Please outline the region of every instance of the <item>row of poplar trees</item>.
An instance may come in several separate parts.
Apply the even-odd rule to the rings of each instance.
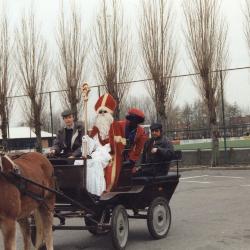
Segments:
[[[176,90],[176,78],[168,77],[175,74],[177,61],[180,57],[176,41],[176,17],[170,0],[140,0],[141,9],[138,28],[139,40],[135,47],[131,44],[132,38],[131,29],[125,23],[121,0],[108,1],[102,0],[97,18],[89,40],[85,30],[79,6],[74,2],[71,7],[70,14],[70,19],[66,19],[63,5],[61,9],[56,36],[58,48],[57,60],[53,68],[59,88],[65,90],[60,97],[63,104],[73,110],[77,116],[81,103],[81,94],[79,88],[85,77],[88,53],[92,47],[97,82],[104,84],[103,90],[108,92],[118,101],[118,106],[115,116],[119,118],[120,111],[130,87],[130,83],[134,76],[136,63],[134,56],[138,51],[142,62],[144,72],[148,80],[147,89],[154,103],[157,116],[155,119],[161,122],[166,131],[167,113],[171,109]],[[7,97],[13,95],[14,85],[18,84],[27,97],[24,107],[27,120],[37,136],[37,150],[41,152],[41,129],[46,98],[42,93],[48,90],[48,82],[51,76],[51,63],[46,41],[40,32],[33,10],[27,15],[23,15],[15,34],[15,42],[11,43],[8,21],[6,16],[2,15],[0,23],[0,105],[1,127],[4,144],[7,139],[7,128],[9,116],[12,105],[12,99]],[[226,68],[228,60],[227,25],[221,13],[220,0],[186,0],[182,2],[183,14],[183,22],[182,27],[188,53],[191,60],[189,71],[199,73],[194,76],[193,80],[207,109],[209,116],[208,122],[211,129],[211,135],[213,143],[213,155],[211,163],[214,167],[217,163],[218,141],[216,108],[218,104],[220,89],[220,76],[219,72],[211,74],[213,70]],[[250,48],[250,1],[246,1],[247,10],[244,14],[246,18],[246,37]],[[223,80],[227,74],[223,72]],[[126,81],[128,84],[119,84]]]

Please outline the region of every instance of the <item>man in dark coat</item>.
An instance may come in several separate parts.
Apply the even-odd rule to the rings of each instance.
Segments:
[[[168,163],[172,158],[174,153],[174,149],[172,143],[166,138],[162,135],[162,125],[159,123],[154,123],[150,126],[151,134],[151,138],[147,140],[147,141],[144,146],[141,162],[142,166],[141,164],[142,172],[146,175],[166,175],[168,172],[169,163]]]
[[[58,131],[56,138],[52,147],[50,150],[49,155],[50,157],[57,156],[67,157],[69,158],[80,157],[81,155],[82,138],[84,134],[83,124],[74,122],[74,116],[72,111],[70,110],[66,110],[61,113],[64,122],[64,126]]]

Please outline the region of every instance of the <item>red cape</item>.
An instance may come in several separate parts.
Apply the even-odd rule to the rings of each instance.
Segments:
[[[115,189],[116,186],[118,181],[121,169],[122,161],[123,161],[122,156],[124,148],[126,144],[125,132],[126,124],[129,123],[125,120],[121,120],[123,121],[114,121],[111,125],[109,136],[110,141],[111,151],[113,158],[112,166],[109,167],[106,182],[109,190]],[[146,134],[145,133],[144,128],[138,125],[134,141],[134,144],[128,155],[128,159],[124,159],[127,160],[131,160],[135,162],[139,160],[142,151],[144,146],[144,144],[148,138]]]

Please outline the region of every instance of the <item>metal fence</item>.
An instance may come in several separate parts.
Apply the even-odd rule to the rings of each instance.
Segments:
[[[207,128],[189,129],[176,129],[168,130],[167,133],[168,137],[174,140],[180,140],[201,139],[206,139],[211,137],[210,134],[210,130],[207,126]],[[224,129],[225,131],[225,136],[226,138],[237,137],[249,136],[250,134],[250,123],[246,124],[244,124],[227,126],[223,126],[219,127],[219,137],[224,137]]]
[[[242,82],[243,88],[237,92],[237,96],[241,95],[245,98],[246,93],[250,93],[250,86],[248,82],[249,78],[248,76],[250,67],[243,67],[241,68],[234,68],[211,72],[211,74],[219,72],[221,77],[220,82],[221,106],[223,114],[221,124],[219,128],[220,136],[224,138],[225,144],[226,142],[226,138],[233,137],[239,137],[247,134],[250,130],[250,124],[242,124],[227,126],[225,120],[224,108],[225,104],[225,98],[230,104],[232,97],[232,93],[238,84],[238,90],[240,85],[233,79],[238,79],[236,75],[244,75],[240,81]],[[51,137],[53,137],[59,125],[55,123],[55,117],[58,117],[62,108],[59,99],[62,92],[68,90],[58,90],[56,91],[51,91],[40,93],[46,96],[46,101],[47,119],[45,129],[51,132]],[[198,96],[198,91],[195,94],[192,82],[193,78],[199,74],[180,74],[182,75],[168,76],[175,79],[178,84],[181,85],[178,96],[176,94],[176,101],[178,105]],[[209,127],[202,127],[197,129],[189,128],[180,129],[171,128],[166,132],[170,138],[183,140],[188,139],[193,139],[210,138]],[[11,112],[11,116],[9,116],[12,122],[16,123],[17,120],[23,121],[24,114],[24,110],[20,108],[24,98],[28,98],[24,95],[15,95],[17,96],[8,97],[8,101],[14,100],[14,108],[15,112]],[[88,107],[88,112],[90,115],[90,123],[93,118],[92,114],[94,114],[94,104],[97,99],[102,93],[104,85],[93,85],[91,89],[90,99]],[[152,79],[144,79],[128,82],[122,82],[118,84],[131,84],[131,88],[130,95],[140,96],[141,91],[147,93],[143,87]],[[26,140],[25,148],[32,148],[34,145],[30,137],[30,141]],[[222,73],[227,73],[227,77],[224,83],[222,77]],[[189,92],[184,89],[189,88],[189,87],[193,90]],[[11,137],[9,128],[8,138]],[[51,141],[49,143],[50,146]],[[225,148],[226,151],[226,144]]]

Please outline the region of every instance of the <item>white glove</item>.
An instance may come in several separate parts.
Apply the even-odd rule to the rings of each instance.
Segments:
[[[47,155],[49,157],[54,157],[55,153],[56,153],[55,149],[50,149]]]
[[[153,153],[153,154],[157,152],[158,148],[152,148],[151,153]]]
[[[82,156],[85,157],[88,155],[91,156],[92,153],[96,150],[98,145],[97,142],[87,135],[84,135],[82,138]]]

